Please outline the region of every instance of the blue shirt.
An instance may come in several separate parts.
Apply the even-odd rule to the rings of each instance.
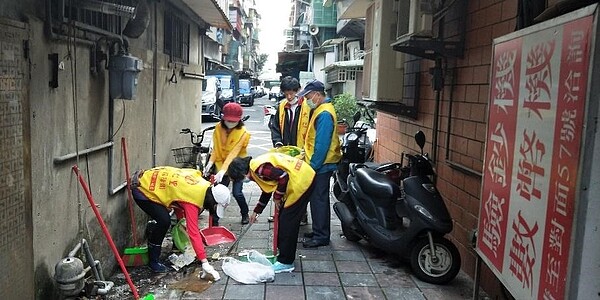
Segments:
[[[335,130],[335,126],[332,115],[328,111],[324,111],[318,115],[315,121],[315,126],[316,132],[314,152],[309,164],[313,169],[318,174],[334,171],[337,169],[337,163],[328,163],[324,164],[324,162],[331,145],[332,136]],[[331,102],[331,98],[326,98],[324,103],[328,103]]]

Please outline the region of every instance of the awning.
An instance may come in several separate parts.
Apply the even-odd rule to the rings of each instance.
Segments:
[[[374,2],[371,0],[347,0],[338,2],[338,20],[341,19],[365,18],[367,9]]]
[[[330,45],[334,45],[339,44],[349,39],[342,37],[340,38],[335,38],[324,41],[321,45],[321,47],[324,47]]]
[[[224,12],[219,6],[215,0],[183,0],[184,3],[197,15],[203,20],[210,25],[214,27],[221,28],[231,31],[232,30],[232,26]]]
[[[364,62],[364,60],[351,60],[347,61],[337,61],[327,66],[320,70],[327,72],[327,71],[339,68],[347,68],[362,67]]]

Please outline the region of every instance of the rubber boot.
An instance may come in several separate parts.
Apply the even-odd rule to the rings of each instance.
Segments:
[[[152,270],[153,271],[157,273],[164,273],[168,271],[166,266],[160,262],[159,257],[160,259],[161,249],[161,245],[151,244],[153,243],[148,243],[148,249],[149,261],[148,265]]]

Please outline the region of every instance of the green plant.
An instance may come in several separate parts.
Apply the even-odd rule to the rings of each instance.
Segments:
[[[332,100],[332,103],[334,107],[337,117],[338,122],[344,120],[344,119],[348,122],[349,126],[353,126],[354,121],[353,120],[354,115],[359,109],[356,100],[354,96],[348,93],[337,94]]]

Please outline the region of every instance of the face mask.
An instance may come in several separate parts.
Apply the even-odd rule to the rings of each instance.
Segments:
[[[238,122],[234,122],[224,121],[225,126],[229,129],[231,129],[237,126],[238,124]]]
[[[317,103],[316,105],[313,100],[314,98],[315,97],[308,99],[306,99],[307,104],[311,109],[315,109],[317,107]]]
[[[295,105],[298,101],[298,97],[294,97],[292,100],[288,100],[288,103],[292,104],[290,105]]]

